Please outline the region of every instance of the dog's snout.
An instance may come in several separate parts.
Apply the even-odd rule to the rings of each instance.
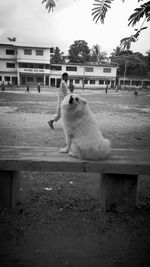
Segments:
[[[71,95],[69,100],[69,104],[73,104],[74,100],[73,96]]]

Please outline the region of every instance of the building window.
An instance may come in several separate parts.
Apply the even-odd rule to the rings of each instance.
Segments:
[[[44,69],[44,64],[38,64],[40,65],[35,65],[35,68]]]
[[[5,81],[9,82],[10,80],[10,76],[5,76]]]
[[[15,63],[6,63],[6,67],[9,68],[15,68]]]
[[[111,68],[103,68],[103,72],[106,73],[111,73]]]
[[[95,84],[95,80],[90,80],[90,84]]]
[[[36,49],[36,55],[41,56],[43,56],[43,50],[42,49],[38,49],[37,51]]]
[[[132,83],[131,84],[136,86],[136,81],[132,81]]]
[[[45,69],[50,69],[50,65],[49,64],[45,64]]]
[[[138,81],[132,81],[132,85],[138,86],[142,85],[142,81],[140,81],[136,80]]]
[[[86,78],[84,81],[84,84],[88,84],[88,80]]]
[[[111,83],[109,82],[111,81],[107,80],[106,79],[105,84],[109,85]]]
[[[51,67],[50,65],[51,70],[55,70],[60,71],[62,70],[62,66],[51,65]]]
[[[6,49],[6,55],[15,55],[15,50],[10,49]]]
[[[29,64],[28,67],[31,68],[36,68],[34,69],[39,68],[40,68],[38,64]]]
[[[93,67],[85,67],[85,72],[93,72]]]
[[[99,85],[103,85],[104,84],[104,80],[99,80]]]
[[[130,85],[130,80],[125,80],[125,85]]]
[[[37,82],[38,83],[39,83],[43,84],[44,82],[44,78],[42,77],[37,76],[39,77],[36,78]]]
[[[146,86],[150,86],[150,81],[144,81],[144,82]]]
[[[0,76],[0,81],[2,81],[2,76]]]
[[[28,64],[26,63],[20,63],[18,64],[19,68],[28,68]]]
[[[77,71],[77,67],[66,66],[66,71]]]
[[[31,83],[30,82],[32,83],[33,81],[33,76],[27,76],[27,82]]]
[[[80,82],[80,80],[79,79],[75,79],[75,84],[79,84]]]
[[[32,55],[32,50],[30,49],[24,49],[24,55]]]

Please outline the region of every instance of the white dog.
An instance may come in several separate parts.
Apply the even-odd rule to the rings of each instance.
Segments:
[[[86,100],[75,94],[71,94],[66,96],[62,102],[61,107],[61,112],[63,127],[65,135],[66,141],[66,147],[60,150],[63,153],[67,153],[71,156],[81,159],[97,160],[105,158],[109,155],[110,151],[110,141],[104,138],[101,133]]]

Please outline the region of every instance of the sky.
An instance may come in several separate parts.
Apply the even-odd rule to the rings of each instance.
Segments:
[[[101,51],[106,51],[108,56],[109,56],[117,46],[119,46],[121,39],[135,33],[134,29],[130,26],[128,28],[128,18],[133,12],[135,8],[139,6],[138,0],[125,0],[125,3],[121,0],[114,0],[111,5],[111,9],[107,12],[104,24],[93,22],[91,12],[94,0],[56,0],[56,6],[53,12],[48,13],[45,7],[45,4],[41,4],[42,0],[0,0],[0,42],[8,41],[6,37],[16,37],[17,42],[27,44],[29,43],[47,45],[54,47],[58,46],[66,56],[68,53],[69,47],[73,44],[75,40],[85,40],[90,48],[94,45],[98,44],[101,48]],[[145,55],[150,48],[150,23],[149,28],[143,31],[140,36],[138,41],[132,44],[131,49],[134,52],[140,52]],[[144,26],[148,26],[148,24],[144,24]],[[141,23],[135,26],[138,27]],[[143,1],[143,3],[148,1]]]

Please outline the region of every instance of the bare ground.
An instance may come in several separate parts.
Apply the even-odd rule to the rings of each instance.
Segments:
[[[146,176],[140,177],[138,199],[140,208],[135,210],[134,214],[120,214],[108,213],[103,217],[99,201],[99,176],[95,174],[81,174],[34,172],[22,172],[21,187],[21,202],[13,211],[1,210],[0,217],[0,266],[40,266],[61,267],[65,266],[78,267],[83,266],[102,267],[119,266],[146,267],[150,265],[150,188],[150,177]],[[20,145],[43,146],[53,146],[62,147],[64,144],[64,137],[61,125],[61,121],[56,124],[53,131],[49,128],[47,122],[55,112],[57,101],[57,91],[50,91],[43,89],[40,95],[33,89],[30,94],[26,94],[20,88],[19,92],[8,92],[0,93],[0,145]],[[114,148],[150,148],[150,92],[140,92],[137,98],[134,97],[133,92],[108,92],[108,96],[103,92],[80,91],[78,92],[88,99],[90,105],[105,136],[110,139]]]

